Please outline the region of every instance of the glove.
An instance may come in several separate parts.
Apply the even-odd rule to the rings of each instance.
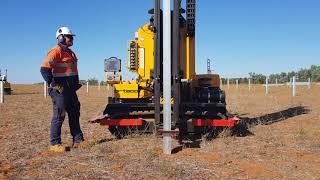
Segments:
[[[64,88],[60,85],[56,84],[54,84],[53,83],[49,86],[56,90],[59,94],[62,94],[64,92]]]

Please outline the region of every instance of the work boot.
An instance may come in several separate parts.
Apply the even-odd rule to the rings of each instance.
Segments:
[[[55,152],[66,152],[67,150],[67,148],[60,144],[55,144],[57,145],[51,145],[49,149],[50,151]]]
[[[79,148],[84,147],[85,142],[84,141],[83,139],[82,141],[78,142],[73,142],[73,143],[72,147],[75,148]]]

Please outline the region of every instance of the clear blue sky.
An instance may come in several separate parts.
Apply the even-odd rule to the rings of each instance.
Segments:
[[[198,73],[206,72],[206,57],[214,57],[213,70],[225,77],[231,77],[248,76],[249,72],[268,74],[284,71],[298,70],[302,68],[308,68],[311,64],[319,65],[320,59],[320,0],[197,0],[196,53],[196,69]],[[76,35],[73,50],[78,54],[80,79],[85,79],[93,77],[103,80],[103,60],[108,57],[115,56],[125,60],[127,56],[127,42],[132,39],[137,28],[143,24],[148,22],[149,16],[147,12],[153,5],[153,0],[96,0],[84,1],[76,0],[60,1],[38,0],[0,0],[0,32],[1,36],[0,53],[0,66],[1,70],[8,69],[9,80],[14,83],[31,83],[43,81],[38,69],[48,50],[56,44],[55,33],[58,27],[62,25],[69,26]]]

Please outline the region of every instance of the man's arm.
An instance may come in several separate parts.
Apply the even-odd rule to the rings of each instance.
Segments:
[[[40,70],[41,74],[43,78],[47,83],[49,85],[51,84],[53,80],[52,69],[54,67],[54,63],[56,62],[58,58],[58,54],[55,50],[51,50],[47,55],[47,58],[42,62]]]
[[[47,83],[49,85],[51,84],[53,77],[52,72],[52,68],[42,67],[40,69],[41,74],[43,78]]]

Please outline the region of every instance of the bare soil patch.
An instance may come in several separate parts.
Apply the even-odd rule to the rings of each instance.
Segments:
[[[265,94],[264,86],[258,85],[253,86],[249,94],[247,86],[243,85],[236,89],[232,85],[228,91],[225,86],[229,111],[241,118],[244,123],[241,130],[231,133],[226,132],[211,140],[203,139],[199,148],[191,148],[183,147],[178,151],[170,156],[162,155],[162,139],[151,135],[143,135],[119,140],[112,137],[106,128],[95,124],[88,124],[87,120],[102,113],[106,103],[107,93],[105,86],[98,92],[98,87],[90,86],[90,92],[86,95],[86,89],[82,88],[78,93],[81,103],[81,125],[85,135],[86,143],[84,147],[60,154],[49,152],[49,132],[52,107],[50,97],[43,99],[42,85],[13,85],[13,94],[5,97],[5,103],[0,105],[0,179],[18,179],[22,178],[33,179],[37,178],[96,179],[100,178],[113,179],[242,179],[320,179],[320,86],[304,87],[297,87],[297,97],[292,97],[291,90],[287,87],[271,87],[269,94]],[[62,132],[62,138],[65,145],[71,145],[72,141],[66,117]],[[175,142],[175,147],[179,147],[179,143]]]

